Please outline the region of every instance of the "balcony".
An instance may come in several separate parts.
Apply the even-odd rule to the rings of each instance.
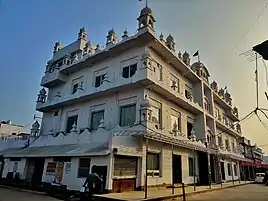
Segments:
[[[157,93],[162,95],[165,99],[175,103],[186,110],[191,112],[195,114],[199,114],[203,112],[203,109],[201,104],[197,102],[195,98],[191,95],[192,96],[189,96],[182,92],[182,93],[179,92],[171,89],[173,88],[166,86],[165,85],[167,84],[163,82],[165,81],[155,81],[151,80],[152,82],[150,85],[151,90]]]
[[[48,88],[50,88],[57,85],[65,83],[67,80],[67,76],[62,74],[58,69],[56,69],[51,72],[46,72],[44,76],[42,77],[41,82],[41,86]]]
[[[236,126],[234,126],[227,124],[226,123],[222,118],[216,118],[216,126],[223,131],[225,131],[225,132],[230,134],[236,137],[239,136],[239,137],[241,136],[241,132],[238,132],[238,128],[237,130]]]
[[[87,101],[108,95],[114,94],[120,90],[132,90],[136,89],[140,87],[147,86],[150,82],[146,78],[146,72],[145,74],[146,68],[138,71],[130,78],[126,79],[122,77],[118,77],[115,79],[111,77],[108,81],[103,82],[99,87],[94,87],[91,85],[87,85],[80,89],[74,94],[71,94],[65,91],[65,95],[62,91],[57,92],[55,96],[47,100],[42,99],[42,101],[38,101],[36,106],[36,110],[41,112],[48,111],[52,109],[60,107]]]

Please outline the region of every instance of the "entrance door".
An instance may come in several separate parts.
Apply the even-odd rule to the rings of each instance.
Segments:
[[[224,162],[221,162],[221,168],[222,180],[226,180],[225,175],[225,173]]]
[[[178,183],[182,183],[182,171],[181,156],[179,155],[173,155],[172,157],[172,161],[173,177],[172,175],[173,179],[173,183],[175,184]]]
[[[107,166],[99,166],[95,165],[93,166],[92,167],[91,172],[94,173],[98,174],[99,177],[102,178],[103,182],[103,187],[102,189],[104,190],[106,186],[107,174]]]
[[[45,159],[39,158],[38,159],[34,159],[34,168],[32,176],[32,182],[31,182],[33,186],[39,187],[41,183],[43,172]]]
[[[210,161],[211,175],[211,182],[214,183],[215,183],[215,164],[214,155],[210,154]]]

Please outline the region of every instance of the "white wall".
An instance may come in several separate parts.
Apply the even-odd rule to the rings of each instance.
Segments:
[[[137,90],[126,91],[122,91],[117,94],[101,97],[103,98],[95,99],[91,100],[85,103],[78,104],[62,108],[58,115],[59,117],[54,117],[54,112],[44,113],[42,124],[42,134],[45,135],[49,133],[49,130],[54,129],[56,132],[65,131],[66,128],[67,116],[70,111],[74,114],[78,114],[78,118],[77,127],[79,129],[89,128],[91,120],[91,112],[102,109],[106,110],[104,116],[105,127],[108,129],[114,128],[115,126],[119,124],[120,116],[120,107],[119,109],[121,103],[129,104],[130,101],[133,101],[137,103],[136,112],[136,120],[139,121],[139,117],[140,103],[143,99],[144,95],[143,89],[135,89]],[[57,122],[53,123],[55,118]]]
[[[27,170],[26,163],[27,159],[26,158],[22,158],[21,161],[9,161],[11,160],[8,158],[6,158],[4,164],[4,166],[2,174],[2,178],[7,178],[8,171],[9,172],[13,172],[15,164],[17,162],[17,169],[15,173],[14,171],[14,176],[17,171],[20,175],[20,179],[25,179],[26,175],[26,168]]]
[[[148,177],[148,185],[155,185],[172,184],[172,152],[171,145],[166,145],[156,142],[149,141],[149,145],[148,148],[149,152],[158,153],[160,153],[160,176]],[[192,157],[194,153],[190,153],[191,151],[192,150],[185,149],[178,147],[174,147],[174,149],[173,153],[177,155],[181,155],[182,165],[182,182],[186,184],[194,183],[193,182],[193,177],[189,177],[189,169],[188,156]],[[139,178],[137,181],[137,186],[144,186],[145,182],[144,180],[146,167],[146,154],[145,149],[146,151],[146,146],[144,143],[144,149],[142,160],[142,166],[141,181]],[[196,154],[196,176],[197,174],[196,181],[197,181],[198,176],[199,172],[198,163],[198,158]]]
[[[78,178],[77,176],[79,164],[79,158],[77,157],[73,157],[71,160],[71,169],[69,173],[67,174],[66,175],[65,168],[66,163],[65,162],[64,169],[62,179],[62,183],[63,185],[67,185],[67,189],[72,190],[80,190],[80,189],[84,183],[86,178]],[[91,158],[90,165],[90,172],[92,167],[92,166],[96,165],[101,166],[107,166],[108,170],[107,171],[109,172],[110,163],[109,165],[110,157],[108,156],[103,156],[99,157],[89,157]],[[50,175],[46,174],[46,169],[48,162],[52,162],[53,160],[53,158],[46,158],[44,168],[42,179],[42,182],[47,182],[49,183],[53,181],[54,177],[54,175]],[[109,174],[107,174],[106,189],[111,189],[110,183],[110,179]]]
[[[224,181],[231,181],[234,177],[234,180],[238,180],[240,176],[239,162],[238,164],[237,162],[237,176],[235,176],[234,171],[234,166],[235,162],[228,159],[224,159],[224,161],[225,175],[226,180]],[[230,163],[231,165],[231,175],[228,175],[228,165],[226,164]],[[232,176],[233,173],[233,178]]]

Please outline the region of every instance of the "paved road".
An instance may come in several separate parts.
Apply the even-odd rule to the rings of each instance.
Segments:
[[[21,192],[0,187],[0,201],[59,201],[59,200],[45,196],[41,195],[38,195],[26,192]]]
[[[189,197],[187,197],[187,201],[216,201],[214,200],[221,201],[267,201],[268,199],[268,186],[266,186],[262,184],[249,184],[251,185],[246,185],[228,189],[217,191],[207,193],[196,195]]]

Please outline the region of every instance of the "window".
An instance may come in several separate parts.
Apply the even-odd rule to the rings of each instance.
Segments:
[[[158,129],[160,128],[160,123],[161,123],[160,119],[160,115],[161,111],[160,109],[153,106],[151,107],[152,111],[152,121],[155,125],[155,128]]]
[[[101,119],[104,118],[104,110],[100,111],[94,112],[92,112],[91,117],[91,130],[97,130]]]
[[[222,144],[222,137],[220,136],[218,136],[218,145],[221,146]]]
[[[187,85],[185,85],[185,97],[188,99],[192,99],[192,88]]]
[[[231,176],[231,164],[229,163],[227,164],[228,176]]]
[[[57,166],[56,162],[48,162],[46,170],[46,174],[54,174],[56,169],[56,164]]]
[[[235,144],[233,140],[231,144],[232,144],[232,151],[235,151]]]
[[[89,173],[90,169],[90,158],[80,158],[79,161],[78,176],[79,177],[87,177]]]
[[[137,159],[136,157],[120,156],[115,156],[114,161],[114,171],[113,175],[116,176],[136,176],[137,172]]]
[[[54,114],[54,116],[58,116],[58,111],[55,111]]]
[[[194,176],[194,168],[195,170],[194,165],[194,158],[189,157],[188,159],[189,167],[189,176]]]
[[[125,78],[129,78],[131,77],[136,73],[137,69],[137,64],[132,64],[134,65],[127,66],[123,68],[122,77]]]
[[[220,115],[219,109],[217,108],[215,108],[215,117],[218,119]]]
[[[78,89],[79,83],[75,83],[77,84],[74,84],[72,90],[72,94],[75,94],[76,93]]]
[[[238,165],[234,164],[234,175],[237,176],[237,166]]]
[[[180,112],[179,114],[175,116],[176,115],[171,115],[171,129],[173,130],[174,129],[181,130],[181,121]],[[174,125],[177,125],[177,128],[174,127]]]
[[[179,92],[180,92],[180,83],[179,79],[175,76],[171,74],[171,80],[169,81],[171,81],[170,85],[173,90]]]
[[[70,133],[71,130],[74,123],[77,124],[78,116],[79,115],[76,115],[68,117],[67,122],[66,129],[66,133]]]
[[[227,150],[229,150],[229,140],[227,139],[225,139],[225,145]]]
[[[120,111],[120,126],[130,126],[134,124],[136,120],[136,104],[132,105],[124,106],[121,106]]]
[[[162,66],[161,65],[157,63],[157,67],[155,68],[154,69],[155,74],[156,72],[156,76],[158,81],[162,81]]]
[[[96,76],[95,81],[95,87],[98,87],[102,84],[106,74],[104,74],[102,75]]]
[[[153,175],[155,176],[159,176],[160,172],[159,173],[160,169],[160,155],[157,153],[149,153],[148,152],[147,159],[148,175],[153,176]]]

